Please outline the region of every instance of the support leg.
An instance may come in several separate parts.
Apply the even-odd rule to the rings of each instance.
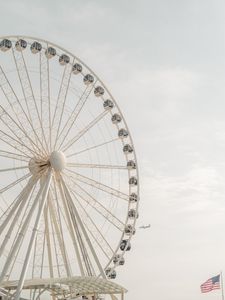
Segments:
[[[40,221],[44,208],[47,198],[51,182],[52,174],[51,170],[49,170],[49,171],[44,189],[41,201],[40,202],[38,212],[36,218],[35,224],[34,225],[33,230],[26,255],[22,270],[18,284],[15,296],[15,300],[19,300],[22,289],[24,282],[29,263],[31,256],[32,250],[35,240]]]

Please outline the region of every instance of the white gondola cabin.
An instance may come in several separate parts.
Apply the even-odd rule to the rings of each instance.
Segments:
[[[134,235],[136,231],[134,227],[130,224],[127,224],[124,231],[126,235],[131,236],[129,235]]]
[[[138,181],[136,177],[135,176],[132,176],[131,178],[130,176],[129,183],[131,186],[136,186],[138,183]]]
[[[129,201],[132,203],[133,203],[137,202],[138,198],[138,195],[135,193],[131,193],[129,197]]]
[[[119,138],[121,138],[122,139],[127,137],[128,135],[128,134],[127,130],[123,129],[120,129],[118,133]]]
[[[74,74],[78,74],[82,72],[82,66],[80,64],[76,63],[75,63],[72,68],[73,75]]]
[[[127,167],[129,170],[134,169],[136,169],[136,164],[133,160],[129,160],[127,163]]]
[[[19,40],[15,43],[15,47],[17,51],[21,51],[25,50],[27,46],[27,42],[25,40],[21,39]]]
[[[125,146],[124,144],[123,151],[125,154],[128,154],[133,152],[133,147],[131,145],[127,144]]]
[[[85,75],[83,80],[85,85],[88,85],[94,82],[94,77],[90,74],[86,74],[88,75]]]
[[[122,118],[119,114],[114,114],[111,119],[111,120],[113,124],[117,124],[117,123],[121,122]]]
[[[98,97],[102,96],[104,94],[104,90],[101,86],[97,86],[94,91],[95,96]]]
[[[0,47],[1,51],[5,52],[9,50],[9,48],[10,50],[12,46],[12,42],[10,40],[6,39],[2,40],[0,43]]]
[[[56,52],[55,48],[51,47],[48,47],[45,52],[46,57],[49,59],[53,58],[56,54]]]
[[[132,219],[138,218],[139,214],[138,213],[135,209],[130,209],[128,212],[128,216],[131,220]]]
[[[108,99],[104,101],[103,106],[106,110],[109,110],[113,108],[114,106],[113,102],[110,100]]]
[[[42,49],[42,45],[38,42],[33,42],[30,48],[31,52],[34,54],[35,54],[41,51]]]
[[[109,269],[108,267],[105,271],[105,275],[106,274],[108,278],[113,279],[117,278],[116,277],[116,271],[109,267]]]
[[[120,250],[122,251],[126,250],[124,251],[130,251],[131,247],[131,242],[130,244],[129,240],[122,240],[120,244]]]
[[[113,258],[113,263],[116,265],[124,265],[125,261],[124,257],[120,254],[116,254]]]
[[[63,66],[69,63],[70,61],[70,57],[64,54],[63,54],[59,57],[59,61],[60,65],[64,65]]]

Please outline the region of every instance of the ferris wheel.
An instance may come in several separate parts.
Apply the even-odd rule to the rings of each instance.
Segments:
[[[50,42],[36,38],[19,36],[1,37],[0,48],[0,189],[0,294],[9,299],[74,299],[81,296],[85,299],[94,294],[113,293],[120,290],[120,286],[110,280],[116,278],[116,268],[125,264],[124,254],[131,249],[130,241],[135,232],[135,225],[138,215],[139,185],[137,163],[133,142],[125,120],[115,100],[107,88],[94,72],[78,58],[64,49]]]

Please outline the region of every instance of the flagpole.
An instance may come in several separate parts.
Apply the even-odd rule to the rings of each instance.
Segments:
[[[222,300],[224,300],[224,295],[223,284],[223,280],[222,271],[220,272],[221,280],[221,288],[222,296]]]

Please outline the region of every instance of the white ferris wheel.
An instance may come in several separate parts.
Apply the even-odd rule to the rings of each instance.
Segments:
[[[61,47],[47,41],[30,37],[16,36],[1,37],[0,49],[0,206],[0,299],[53,299],[94,299],[108,293],[114,299],[116,294],[123,295],[126,290],[111,280],[116,277],[116,268],[125,264],[124,254],[131,249],[130,239],[135,234],[135,225],[138,214],[139,186],[137,164],[133,142],[125,120],[115,100],[98,76],[81,60]]]

